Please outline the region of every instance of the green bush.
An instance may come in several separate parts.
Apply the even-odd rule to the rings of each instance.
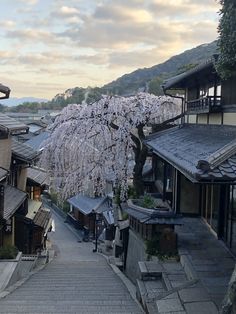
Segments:
[[[15,246],[9,245],[5,246],[4,246],[0,248],[0,259],[15,259],[17,255],[18,251],[18,250]]]
[[[145,195],[142,200],[141,206],[145,208],[155,208],[156,206],[156,202],[154,198],[149,195]]]

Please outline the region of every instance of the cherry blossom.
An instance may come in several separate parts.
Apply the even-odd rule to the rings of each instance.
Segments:
[[[134,96],[127,97],[109,96],[105,96],[100,100],[91,104],[84,103],[76,105],[70,105],[63,109],[60,115],[50,127],[51,134],[44,147],[41,162],[44,168],[48,169],[53,179],[53,188],[59,190],[60,194],[63,199],[79,193],[85,193],[92,196],[97,195],[104,195],[108,181],[113,183],[113,185],[120,188],[121,193],[121,197],[125,197],[130,179],[134,176],[134,170],[135,162],[139,162],[138,155],[144,146],[142,140],[144,137],[143,128],[148,125],[159,124],[172,119],[181,113],[181,104],[169,97],[163,96],[158,97],[147,93],[140,93]],[[141,169],[145,161],[144,159],[141,163]]]

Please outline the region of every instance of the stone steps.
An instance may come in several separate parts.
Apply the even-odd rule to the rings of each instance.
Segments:
[[[125,285],[101,255],[92,253],[93,245],[86,243],[79,243],[67,228],[64,223],[57,222],[56,229],[59,232],[53,234],[57,255],[53,261],[40,271],[34,274],[18,288],[4,298],[0,300],[0,314],[13,314],[17,313],[32,314],[48,314],[52,313],[75,314],[79,313],[104,314],[120,313],[125,314],[132,313],[136,314],[143,313],[138,304],[134,301]]]
[[[93,262],[85,263],[83,262],[70,265],[62,263],[58,260],[51,263],[42,270],[35,274],[19,288],[5,298],[0,301],[0,313],[8,314],[21,313],[27,314],[32,313],[92,313],[134,313],[143,313],[131,297],[123,283],[119,280],[110,267],[106,264],[94,264]]]

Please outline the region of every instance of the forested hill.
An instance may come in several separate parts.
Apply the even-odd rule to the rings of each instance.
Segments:
[[[178,55],[172,57],[163,63],[147,68],[139,69],[131,73],[123,75],[123,76],[100,88],[99,87],[91,88],[92,87],[85,88],[77,87],[69,89],[62,93],[57,95],[50,101],[46,103],[32,103],[32,107],[29,103],[11,108],[7,108],[7,110],[22,112],[26,112],[30,111],[30,107],[34,111],[38,109],[49,109],[53,110],[60,109],[70,103],[81,103],[85,98],[87,102],[91,102],[100,98],[102,94],[132,95],[139,91],[146,91],[157,95],[162,94],[161,85],[164,79],[179,74],[211,57],[215,53],[217,52],[217,42],[215,41],[209,44],[204,44],[192,49],[186,51]],[[0,105],[0,110],[4,112],[6,108]]]

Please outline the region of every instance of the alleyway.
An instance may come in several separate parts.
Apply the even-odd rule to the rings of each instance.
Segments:
[[[0,301],[0,312],[5,314],[24,313],[24,314],[31,313],[62,313],[66,314],[73,313],[133,313],[137,314],[142,312],[130,295],[127,289],[118,276],[113,271],[101,255],[92,252],[93,246],[91,243],[79,243],[76,237],[67,227],[63,222],[61,218],[54,216],[55,220],[55,233],[51,233],[51,240],[57,255],[55,259],[42,270],[35,274],[19,288]]]

